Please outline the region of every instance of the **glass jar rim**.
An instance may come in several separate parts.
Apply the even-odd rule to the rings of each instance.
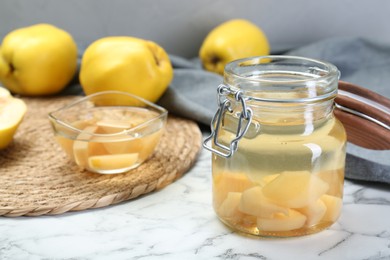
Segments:
[[[310,62],[318,65],[322,65],[328,69],[325,75],[320,76],[315,79],[321,79],[329,77],[339,77],[340,73],[336,66],[329,62],[317,59],[310,58],[298,56],[288,55],[267,55],[265,56],[256,56],[239,59],[233,61],[228,63],[225,67],[225,72],[239,78],[243,79],[248,80],[248,78],[238,73],[234,72],[234,68],[238,67],[240,64],[251,61],[260,60],[258,61],[264,60],[264,62],[259,62],[259,64],[267,64],[269,60],[273,61],[282,60],[288,60],[304,62]],[[303,82],[308,81],[313,79],[302,79],[300,80],[282,81],[288,83],[295,82]],[[250,79],[250,80],[262,82],[274,82],[273,80],[263,79]],[[281,81],[274,81],[280,83]]]
[[[224,77],[224,83],[230,88],[235,91],[240,91],[248,98],[260,101],[273,102],[290,102],[294,103],[299,102],[306,102],[330,99],[334,98],[337,93],[337,85],[340,73],[336,66],[328,62],[321,60],[298,56],[284,55],[268,55],[266,56],[259,56],[249,57],[232,61],[225,66]],[[275,84],[279,87],[290,87],[288,91],[296,91],[304,89],[308,89],[320,83],[325,83],[326,87],[323,92],[314,96],[281,100],[276,98],[261,98],[256,95],[264,90],[262,86],[266,86],[268,89]],[[244,83],[251,84],[261,87],[253,88],[246,88]],[[274,74],[285,76],[287,77],[266,77]],[[244,72],[238,70],[241,68]]]

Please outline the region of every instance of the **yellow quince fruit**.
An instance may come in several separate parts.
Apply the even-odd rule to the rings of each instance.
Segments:
[[[256,25],[244,19],[234,19],[221,24],[215,28],[207,35],[202,44],[200,50],[199,55],[204,68],[209,71],[217,73],[222,75],[224,72],[224,68],[226,64],[234,60],[254,56],[268,55],[270,52],[270,46],[267,38],[263,31]]]
[[[152,102],[156,102],[162,95],[169,85],[173,77],[173,69],[168,55],[163,48],[154,42],[132,37],[103,37],[90,45],[86,50],[82,58],[80,73],[80,82],[86,95],[102,91],[113,90],[127,92],[143,98]]]
[[[13,139],[13,137],[25,114],[27,109],[26,104],[20,99],[12,97],[12,96],[8,90],[0,86],[0,150],[6,147],[10,144]]]
[[[70,34],[63,30],[54,26],[47,24],[38,24],[31,26],[17,29],[6,35],[0,48],[0,80],[4,86],[14,93],[31,96],[38,96],[55,94],[62,90],[70,81],[74,77],[77,67],[77,46]]]

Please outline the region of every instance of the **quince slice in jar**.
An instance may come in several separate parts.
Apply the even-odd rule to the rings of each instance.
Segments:
[[[255,216],[268,218],[269,217],[276,213],[288,214],[288,209],[283,207],[279,206],[269,199],[264,196],[261,187],[257,186],[246,190],[242,193],[241,200],[239,206],[239,210],[244,213]]]
[[[217,210],[218,213],[221,218],[225,220],[234,225],[238,223],[240,223],[240,225],[247,226],[251,227],[255,225],[257,220],[256,216],[248,215],[244,213],[239,210],[239,206],[242,195],[242,193],[240,192],[229,192],[227,195],[226,199],[225,199]]]
[[[288,213],[289,214],[278,213],[274,214],[271,218],[257,218],[257,226],[260,230],[265,231],[274,231],[272,232],[289,231],[294,230],[303,227],[306,221],[306,216],[305,216],[297,211],[290,209],[289,208]]]
[[[318,172],[316,175],[324,181],[328,183],[330,188],[327,192],[328,195],[330,195],[338,197],[342,197],[343,191],[344,175],[344,171],[341,169],[338,169],[334,170],[329,170]]]
[[[321,221],[325,214],[327,209],[326,205],[324,203],[321,199],[319,199],[313,203],[311,203],[305,207],[301,208],[296,210],[298,211],[307,217],[307,219],[305,225],[309,227],[317,224]]]
[[[238,211],[238,206],[240,202],[242,194],[243,193],[237,192],[229,192],[226,198],[222,203],[218,209],[219,214],[223,217],[232,218],[236,218],[243,214]]]
[[[247,189],[252,187],[255,185],[245,174],[241,173],[227,172],[216,174],[213,175],[213,195],[214,204],[218,207],[226,199],[229,192],[242,192]]]
[[[136,153],[132,153],[128,154],[120,154],[110,155],[90,156],[88,159],[88,167],[94,170],[99,171],[106,171],[120,169],[125,169],[130,168],[136,164],[138,160],[138,154]]]
[[[307,171],[287,171],[281,173],[278,177],[273,180],[263,187],[263,194],[268,198],[275,202],[279,205],[289,208],[301,208],[306,206],[310,203],[315,201],[325,194],[329,188],[328,184],[319,178],[313,175]]]
[[[281,174],[270,174],[272,175],[267,175],[262,178],[259,182],[260,185],[263,186],[264,186],[279,176]]]
[[[338,197],[325,194],[320,198],[323,203],[324,203],[326,207],[326,211],[324,216],[322,219],[322,221],[326,221],[335,222],[338,218],[341,213],[342,205],[342,199]]]

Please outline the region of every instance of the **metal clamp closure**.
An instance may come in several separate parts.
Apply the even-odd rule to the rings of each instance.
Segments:
[[[246,106],[246,100],[243,96],[241,91],[233,91],[228,87],[222,84],[218,88],[218,94],[219,106],[217,111],[212,120],[211,125],[211,135],[206,138],[203,143],[203,147],[208,150],[222,157],[229,158],[237,151],[238,147],[238,143],[241,138],[246,134],[252,121],[252,110]],[[238,124],[236,132],[236,137],[230,142],[229,146],[222,144],[218,141],[218,136],[222,124],[222,120],[226,112],[232,113],[233,111],[231,101],[226,97],[229,95],[233,95],[235,100],[241,104],[242,110],[239,114],[238,120]],[[215,147],[220,149],[216,149],[208,145],[208,142],[212,139]]]

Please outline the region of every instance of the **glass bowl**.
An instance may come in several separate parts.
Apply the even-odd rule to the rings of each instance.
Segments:
[[[132,94],[116,91],[106,91],[92,94],[69,104],[53,112],[49,113],[49,117],[56,139],[63,149],[76,164],[89,171],[102,174],[114,174],[126,172],[137,167],[152,155],[162,135],[167,118],[167,110]]]

